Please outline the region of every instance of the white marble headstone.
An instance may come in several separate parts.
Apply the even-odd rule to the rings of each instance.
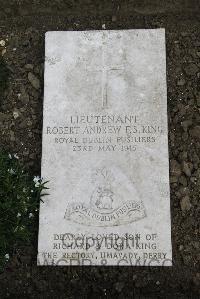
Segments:
[[[49,194],[40,205],[40,218],[38,256],[38,265],[109,265],[168,266],[172,264],[169,183],[166,75],[165,29],[153,29],[151,30],[129,30],[62,32],[47,32],[45,42],[45,63],[42,166],[42,177],[49,182]]]

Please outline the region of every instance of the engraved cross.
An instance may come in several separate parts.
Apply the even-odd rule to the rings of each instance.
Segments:
[[[106,108],[108,103],[108,76],[109,72],[114,71],[120,71],[124,69],[124,65],[117,65],[113,66],[109,65],[106,64],[106,55],[104,47],[102,47],[101,64],[101,65],[102,66],[93,68],[89,67],[86,67],[86,70],[94,72],[101,72],[101,102],[102,108]]]

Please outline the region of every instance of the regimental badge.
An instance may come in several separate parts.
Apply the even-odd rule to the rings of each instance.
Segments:
[[[146,217],[146,212],[142,201],[141,201],[133,183],[118,169],[114,171],[106,168],[105,166],[94,170],[92,173],[91,178],[92,191],[88,199],[88,202],[82,202],[78,201],[69,203],[67,206],[64,217],[67,220],[89,226],[94,226],[105,227],[122,225],[136,221]]]

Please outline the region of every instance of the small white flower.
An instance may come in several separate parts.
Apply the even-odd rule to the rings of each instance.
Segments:
[[[41,178],[39,176],[35,176],[33,179],[34,183],[35,183],[35,187],[39,187],[40,186],[40,182]]]
[[[29,218],[30,218],[34,217],[33,213],[29,213]]]
[[[8,155],[9,159],[12,159],[12,155],[10,154]]]
[[[18,155],[15,153],[14,156],[15,159],[19,159]]]
[[[8,172],[11,174],[15,174],[15,171],[11,168],[12,169],[8,169]]]
[[[7,259],[8,261],[10,257],[9,254],[5,254],[6,261]]]
[[[33,190],[31,190],[31,193],[33,193]]]
[[[38,176],[34,176],[33,180],[35,184],[36,183],[39,181],[40,181],[40,177]]]
[[[26,188],[23,188],[23,193],[26,193]]]
[[[21,217],[21,213],[18,213],[17,216],[18,218]]]

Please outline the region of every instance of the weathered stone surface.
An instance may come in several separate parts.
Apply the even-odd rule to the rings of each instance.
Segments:
[[[46,34],[46,54],[44,92],[42,177],[50,182],[49,194],[41,204],[40,219],[38,264],[81,265],[171,265],[171,242],[168,161],[167,116],[165,37],[164,29],[159,30],[140,30],[69,32],[50,32]]]

